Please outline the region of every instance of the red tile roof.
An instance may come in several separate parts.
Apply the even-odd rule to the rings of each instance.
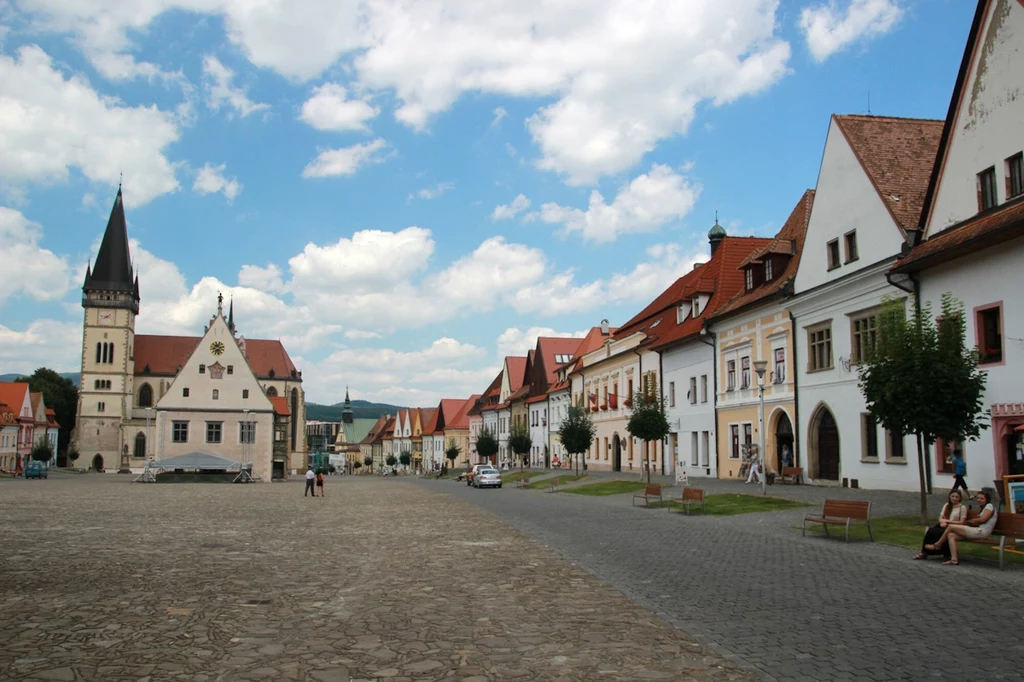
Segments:
[[[512,392],[516,391],[524,384],[527,364],[527,357],[518,357],[510,356],[505,358],[507,368],[508,368],[510,388]]]
[[[365,437],[360,442],[360,444],[371,444],[380,440],[380,432],[388,419],[385,415],[381,415]]]
[[[455,430],[465,430],[469,428],[469,413],[475,404],[477,399],[480,398],[480,394],[475,394],[464,401],[450,422],[446,425],[446,429]]]
[[[587,354],[601,347],[607,339],[611,339],[622,328],[610,327],[608,335],[603,335],[601,327],[592,327],[579,345],[572,361],[568,364],[572,367],[572,371],[579,369],[582,357]]]
[[[55,427],[59,428],[59,424],[56,420],[56,414],[54,409],[48,408],[45,411],[48,426]]]
[[[915,272],[947,262],[1013,239],[1024,237],[1024,194],[995,208],[954,225],[930,236],[912,249],[909,254],[896,262],[892,269],[901,272]]]
[[[945,121],[938,120],[856,115],[836,115],[833,117],[898,226],[905,232],[917,229],[935,162]]]
[[[20,417],[20,411],[24,402],[26,393],[29,387],[28,383],[18,382],[0,382],[0,403],[6,404],[14,413],[16,417]]]
[[[268,396],[273,406],[275,415],[288,416],[291,414],[287,399],[281,396]]]
[[[551,384],[557,380],[557,368],[563,364],[555,361],[555,355],[565,355],[574,356],[583,343],[584,338],[546,337],[538,337],[537,346],[546,376],[546,383]],[[596,328],[599,333],[601,328]]]
[[[748,292],[744,290],[739,292],[730,300],[725,302],[710,318],[717,319],[780,293],[795,277],[798,267],[816,190],[807,190],[802,197],[776,236],[767,246],[752,252],[743,262],[741,266],[762,261],[763,256],[770,254],[793,254],[783,271],[772,280]]]
[[[525,401],[527,404],[531,404],[544,401],[548,399],[548,393],[542,394],[530,397]]]
[[[32,411],[34,417],[39,408],[41,403],[43,399],[43,394],[40,392],[30,392],[30,402]]]
[[[186,362],[203,337],[136,335],[134,353],[135,375],[143,375],[148,374],[174,376]],[[248,363],[255,375],[262,379],[269,379],[272,369],[276,378],[290,378],[292,371],[297,371],[281,342],[276,340],[245,339],[245,346]]]

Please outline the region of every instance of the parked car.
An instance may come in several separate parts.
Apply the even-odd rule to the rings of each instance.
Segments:
[[[502,478],[500,473],[497,469],[491,468],[485,468],[479,470],[474,477],[474,486],[478,488],[489,487],[502,487]]]
[[[486,468],[494,468],[489,464],[478,464],[473,466],[471,470],[468,474],[466,479],[468,486],[472,486],[476,473],[480,470]]]
[[[25,479],[32,478],[41,478],[46,479],[48,476],[48,470],[43,462],[32,460],[27,463],[24,472]]]

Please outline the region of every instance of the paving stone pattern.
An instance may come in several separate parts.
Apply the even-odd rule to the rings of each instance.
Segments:
[[[630,506],[631,495],[596,497],[517,490],[477,490],[443,480],[419,483],[473,503],[541,541],[738,664],[751,667],[764,679],[803,681],[834,680],[1024,680],[1024,623],[1020,611],[1024,600],[1024,569],[1014,565],[1000,572],[997,564],[968,561],[957,567],[942,566],[939,560],[911,561],[912,551],[883,544],[801,536],[798,527],[806,509],[728,517],[706,517]],[[916,494],[778,486],[770,492],[810,500],[833,496],[874,499],[874,507],[901,514],[916,513]],[[743,492],[742,483],[710,482],[717,492]]]
[[[52,476],[46,482],[0,479],[0,680],[311,680],[331,682],[354,680],[649,680],[749,681],[753,676],[530,537],[446,494],[400,480],[371,477],[328,477],[326,499],[304,498],[302,481],[267,485],[188,484],[134,484],[118,475]]]

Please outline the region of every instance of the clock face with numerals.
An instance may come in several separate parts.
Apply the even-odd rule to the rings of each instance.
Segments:
[[[216,341],[210,344],[210,349],[211,353],[217,356],[221,355],[225,351],[225,347],[224,342]]]
[[[100,324],[105,325],[109,325],[113,324],[114,320],[114,313],[111,311],[101,311],[98,315],[98,320]]]

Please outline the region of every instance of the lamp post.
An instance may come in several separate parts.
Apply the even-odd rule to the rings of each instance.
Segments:
[[[767,360],[755,360],[754,367],[758,378],[759,398],[759,456],[761,464],[761,479],[762,495],[766,495],[766,480],[767,476],[765,450],[764,419],[764,377],[767,365]]]

